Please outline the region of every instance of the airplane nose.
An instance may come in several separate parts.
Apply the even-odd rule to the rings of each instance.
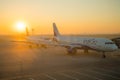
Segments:
[[[114,50],[118,50],[118,45],[117,47],[116,45],[111,48]]]

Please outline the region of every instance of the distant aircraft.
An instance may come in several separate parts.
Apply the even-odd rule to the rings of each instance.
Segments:
[[[56,42],[53,41],[53,38],[44,36],[40,36],[30,35],[27,27],[26,28],[26,39],[24,40],[15,41],[17,40],[14,41],[13,39],[11,42],[18,42],[25,43],[29,44],[29,47],[32,48],[34,46],[38,47],[47,48],[47,46],[49,46],[53,45],[51,46],[55,45]]]
[[[55,45],[53,41],[52,42],[52,38],[43,37],[37,36],[27,36],[26,40],[28,40],[26,42],[30,43],[30,47],[33,47],[31,46],[36,45],[38,48],[40,46],[44,48],[47,48],[48,45],[53,45],[51,46]]]
[[[105,58],[106,57],[105,52],[111,52],[117,50],[118,48],[114,42],[109,39],[104,38],[100,38],[88,37],[78,37],[68,36],[64,36],[60,35],[60,34],[57,28],[55,23],[53,23],[54,38],[54,40],[60,45],[58,46],[62,46],[66,48],[67,48],[67,52],[70,54],[75,54],[77,51],[77,49],[82,49],[86,51],[87,52],[89,50],[93,50],[98,51],[103,53],[103,58]]]
[[[120,37],[115,38],[111,39],[114,43],[115,41],[115,43],[118,47],[120,50]]]

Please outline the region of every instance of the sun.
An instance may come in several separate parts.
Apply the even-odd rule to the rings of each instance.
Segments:
[[[17,31],[22,32],[24,32],[26,28],[26,24],[23,22],[18,22],[17,21],[16,26]]]

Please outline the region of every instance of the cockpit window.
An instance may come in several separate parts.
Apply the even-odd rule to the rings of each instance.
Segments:
[[[114,44],[114,42],[107,42],[104,44]]]

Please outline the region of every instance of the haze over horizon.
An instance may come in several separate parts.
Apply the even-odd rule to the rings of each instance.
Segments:
[[[52,29],[52,23],[55,22],[61,34],[116,34],[120,33],[120,0],[0,0],[0,35],[5,34],[12,34],[23,33],[16,29],[16,25],[15,24],[20,21],[25,23],[25,25],[30,29],[28,30],[34,29],[34,33],[37,34],[53,34]]]

